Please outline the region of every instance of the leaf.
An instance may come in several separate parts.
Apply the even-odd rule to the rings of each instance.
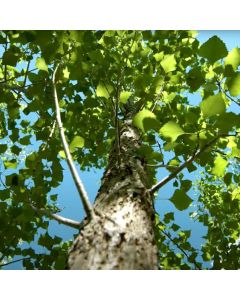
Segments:
[[[153,56],[157,62],[158,61],[159,61],[163,59],[164,54],[163,50],[162,52],[154,54]]]
[[[156,129],[156,131],[159,127],[159,123],[156,119],[156,118],[155,114],[150,111],[146,109],[143,109],[143,110],[137,113],[133,118],[133,125],[137,127],[143,131],[144,132],[152,129]]]
[[[175,206],[177,209],[181,211],[187,209],[192,202],[192,199],[182,190],[176,189],[178,190],[175,190],[174,194],[170,200]]]
[[[236,96],[240,95],[240,72],[237,72],[228,82],[227,84],[229,91],[231,95],[232,96]]]
[[[173,54],[169,55],[164,56],[164,59],[160,62],[162,63],[160,63],[163,68],[165,72],[166,73],[171,72],[175,70],[176,70],[176,61]]]
[[[132,94],[133,93],[126,91],[124,91],[120,93],[120,102],[125,104],[129,98]]]
[[[16,65],[18,61],[19,57],[17,53],[15,53],[9,49],[10,50],[5,51],[2,57],[2,62],[4,65],[15,66],[16,66]]]
[[[4,153],[7,149],[8,148],[7,144],[0,144],[0,153]]]
[[[36,67],[40,70],[48,72],[48,65],[46,63],[44,58],[37,58],[36,61]]]
[[[83,138],[80,136],[75,136],[69,146],[69,149],[71,153],[75,151],[75,148],[82,148],[84,145],[84,138]]]
[[[60,157],[64,159],[66,159],[66,156],[64,150],[60,150],[59,153]]]
[[[107,99],[109,98],[112,91],[113,91],[113,87],[109,85],[105,85],[107,86],[103,85],[105,84],[99,83],[96,90],[96,95],[99,97],[103,97]]]
[[[205,79],[202,73],[200,68],[195,68],[191,70],[190,70],[186,77],[187,83],[191,88],[192,91],[196,91],[205,81]]]
[[[208,41],[201,45],[200,49],[199,50],[199,55],[203,57],[208,59],[211,64],[212,62],[212,64],[216,61],[226,56],[228,53],[225,43],[218,37],[216,36],[212,36]]]
[[[16,159],[10,159],[12,160],[4,161],[4,167],[7,169],[12,168],[10,169],[15,169],[17,167],[17,163]]]
[[[169,121],[160,129],[160,133],[165,137],[170,138],[173,143],[180,135],[185,134],[185,133],[181,127],[176,123],[173,121]]]
[[[170,213],[166,213],[164,216],[164,220],[163,218],[164,223],[168,223],[172,221],[173,219],[174,221],[174,213],[172,212],[168,212]]]
[[[63,76],[65,79],[69,79],[70,72],[69,71],[67,67],[65,68],[64,68],[62,72],[63,72]]]
[[[228,164],[228,163],[229,162],[224,159],[223,159],[219,154],[216,159],[214,161],[214,166],[212,170],[212,174],[216,175],[217,176],[222,177],[224,174],[226,168]]]
[[[186,193],[192,186],[192,181],[190,180],[182,180],[181,183],[181,187]]]
[[[240,64],[240,50],[239,48],[235,48],[230,52],[229,52],[225,60],[225,65],[231,65],[235,71]]]
[[[226,106],[223,98],[222,93],[218,93],[218,94],[211,96],[206,99],[200,103],[200,107],[204,117],[211,117],[211,116],[224,113],[226,109]]]

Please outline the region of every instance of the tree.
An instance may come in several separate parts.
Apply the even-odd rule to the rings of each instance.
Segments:
[[[239,207],[240,197],[238,164],[240,156],[239,129],[240,118],[237,112],[240,105],[240,77],[238,69],[240,62],[240,49],[234,48],[229,54],[223,41],[215,35],[201,46],[196,37],[196,32],[190,31],[1,31],[0,36],[2,51],[0,71],[0,89],[1,139],[0,150],[2,158],[0,200],[1,243],[0,248],[1,268],[10,263],[13,256],[22,255],[23,267],[30,269],[191,269],[214,268],[236,269],[240,267],[239,254]],[[186,210],[194,202],[187,193],[195,186],[198,192],[197,211],[190,215],[208,228],[204,244],[199,252],[188,240],[192,232],[181,229],[174,221],[174,213],[170,212],[160,219],[154,208],[154,199],[161,188],[172,181],[174,193],[170,200],[178,211]],[[57,205],[57,195],[51,191],[60,185],[63,179],[62,160],[67,161],[86,214],[85,219],[80,222],[64,218],[59,213]],[[82,170],[93,167],[106,168],[93,206],[77,171],[77,165]],[[56,236],[52,237],[48,232],[49,223],[52,219],[78,230],[73,244]],[[22,247],[21,242],[30,243],[35,240],[47,249],[47,253],[39,253],[30,247]],[[201,174],[199,181],[195,183],[185,177],[185,172],[197,171]],[[158,182],[156,176],[158,168],[165,168],[169,174]],[[199,92],[201,101],[191,96]]]

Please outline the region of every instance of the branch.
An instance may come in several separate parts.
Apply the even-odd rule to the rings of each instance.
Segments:
[[[5,81],[0,81],[0,84],[5,84],[6,82],[13,81],[18,78],[24,76],[21,74],[19,75],[18,75],[14,77],[7,79],[3,80]],[[36,70],[39,70],[36,68],[33,69],[28,71],[27,73],[30,73]]]
[[[65,218],[56,214],[54,214],[45,209],[39,209],[35,207],[31,204],[30,203],[31,208],[37,213],[42,215],[46,215],[52,219],[56,220],[58,223],[66,225],[73,228],[80,229],[82,224],[82,223],[75,221],[71,219]]]
[[[157,165],[151,164],[146,164],[147,167],[159,168],[160,167],[169,169],[173,170],[179,168],[177,166],[173,166],[164,164],[155,164]]]
[[[25,82],[23,86],[13,85],[9,85],[3,82],[3,83],[0,83],[1,84],[2,84],[3,87],[10,90],[15,90],[20,91],[27,87],[36,85],[41,84],[46,82],[43,80],[40,81],[26,85],[25,86]]]
[[[240,102],[237,101],[227,94],[225,90],[224,89],[224,93],[226,96],[228,98],[232,101],[237,105],[240,106]],[[238,99],[237,98],[237,100],[238,100]]]
[[[226,97],[232,101],[237,105],[240,106],[240,102],[237,102],[240,100],[238,99],[237,98],[238,101],[237,101],[231,97],[231,96],[227,94],[226,90],[225,90],[221,87],[221,83],[218,79],[217,82],[217,83],[219,90],[219,92],[223,92],[226,96]]]
[[[52,79],[53,91],[53,95],[55,104],[56,114],[56,118],[60,133],[60,135],[66,157],[67,162],[77,189],[83,204],[87,216],[93,219],[95,216],[93,209],[84,186],[77,172],[77,170],[74,164],[65,135],[62,122],[61,119],[60,109],[58,101],[58,97],[56,88],[55,77],[59,65],[57,65],[53,73]]]
[[[167,236],[172,243],[176,245],[179,250],[185,255],[190,263],[193,263],[196,269],[201,270],[201,269],[195,261],[191,262],[189,256],[185,250],[180,247],[182,246],[179,246],[177,242],[176,242],[172,239],[170,234],[169,234],[159,227],[158,227],[161,232],[166,236]]]
[[[20,261],[27,260],[31,259],[31,257],[25,257],[27,258],[23,258],[9,262],[8,263],[0,264],[0,268],[8,265],[13,264]]]
[[[177,174],[179,173],[186,167],[191,163],[198,157],[208,148],[215,143],[218,139],[222,137],[235,136],[237,135],[237,133],[235,134],[220,134],[211,141],[203,146],[201,149],[197,149],[189,159],[188,159],[174,171],[169,175],[164,178],[156,184],[152,186],[149,190],[150,193],[152,194],[163,186],[171,180],[176,177]]]

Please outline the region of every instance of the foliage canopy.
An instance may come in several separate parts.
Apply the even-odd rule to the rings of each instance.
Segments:
[[[0,137],[1,169],[0,208],[0,262],[2,266],[17,255],[24,256],[23,267],[29,269],[64,269],[69,242],[49,235],[48,230],[51,214],[58,211],[57,203],[58,195],[50,192],[60,185],[63,179],[63,168],[61,163],[65,158],[63,147],[55,121],[55,108],[52,93],[52,75],[57,63],[59,67],[56,77],[56,82],[63,125],[73,158],[82,170],[105,167],[113,143],[116,137],[116,126],[126,118],[131,118],[142,133],[143,143],[139,152],[147,161],[149,178],[149,189],[157,183],[155,166],[166,167],[175,179],[173,183],[174,192],[170,200],[180,212],[195,203],[196,211],[189,216],[208,227],[205,242],[198,250],[189,241],[191,231],[181,229],[174,220],[174,212],[168,213],[161,221],[156,215],[156,233],[159,251],[159,264],[166,269],[190,269],[195,268],[240,269],[240,255],[239,242],[240,234],[239,211],[240,203],[239,170],[240,148],[239,134],[240,118],[238,112],[240,105],[240,70],[240,48],[235,48],[228,53],[225,43],[215,35],[201,46],[194,31],[1,31],[0,36]],[[181,171],[185,167],[189,173],[201,170],[200,180],[195,184],[198,199],[192,200],[188,192],[194,187],[193,181],[185,178]],[[34,240],[46,249],[44,254],[36,252],[31,245]]]

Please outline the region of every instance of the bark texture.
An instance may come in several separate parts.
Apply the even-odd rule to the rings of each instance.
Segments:
[[[97,215],[96,220],[92,220],[84,226],[79,235],[74,242],[69,254],[68,265],[69,269],[158,269],[157,250],[155,243],[154,232],[154,211],[152,201],[152,197],[147,190],[147,178],[142,160],[136,153],[140,146],[139,133],[132,125],[130,120],[125,122],[120,131],[120,149],[117,148],[117,142],[111,153],[109,159],[109,163],[103,176],[100,189],[95,200],[94,208]]]

